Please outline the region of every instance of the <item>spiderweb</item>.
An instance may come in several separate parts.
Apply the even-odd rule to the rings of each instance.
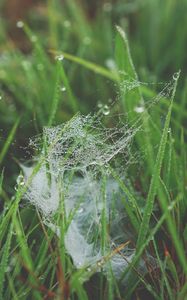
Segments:
[[[71,120],[61,125],[53,127],[45,127],[42,134],[30,140],[30,145],[36,150],[36,155],[33,160],[36,162],[42,160],[41,166],[38,172],[34,176],[25,194],[25,198],[38,208],[41,212],[47,225],[60,236],[60,226],[56,224],[55,217],[59,210],[64,210],[63,212],[66,216],[66,220],[70,220],[66,229],[65,238],[65,245],[67,252],[71,257],[76,268],[88,267],[98,265],[97,272],[102,268],[107,275],[111,269],[116,278],[120,278],[125,269],[134,256],[135,250],[130,243],[120,250],[120,253],[116,252],[110,257],[109,263],[101,263],[104,257],[133,238],[133,234],[129,228],[128,223],[128,219],[121,199],[129,200],[121,189],[118,182],[111,175],[108,166],[111,165],[117,171],[117,162],[123,165],[124,172],[121,180],[126,182],[125,171],[129,163],[129,159],[131,152],[131,144],[135,135],[140,128],[140,123],[141,117],[137,117],[137,119],[133,126],[129,126],[120,119],[116,122],[117,126],[110,128],[103,125],[103,114],[95,113],[97,114],[84,116],[80,114],[76,114]],[[137,115],[147,109],[153,104],[159,101],[163,97],[168,97],[172,90],[173,82],[171,81],[161,92],[145,105],[142,111],[137,111]],[[25,181],[31,176],[34,166],[30,167],[22,166],[24,173]],[[125,82],[129,90],[135,88],[142,83],[134,81],[129,84]],[[102,231],[105,222],[106,227],[106,237],[104,242]],[[142,259],[140,269],[146,271],[146,267]],[[105,104],[104,116],[108,115]]]

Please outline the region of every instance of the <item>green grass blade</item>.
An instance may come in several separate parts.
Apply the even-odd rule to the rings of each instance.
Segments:
[[[3,299],[3,296],[4,282],[6,274],[6,270],[8,266],[8,261],[10,248],[12,235],[12,224],[8,229],[8,233],[6,239],[6,241],[3,248],[2,249],[2,256],[0,264],[0,299]]]
[[[130,118],[132,119],[136,116],[136,112],[134,110],[135,106],[141,103],[142,99],[142,95],[139,86],[135,88],[131,91],[127,92],[126,86],[128,83],[133,81],[138,82],[138,78],[132,59],[128,42],[128,40],[125,33],[120,26],[116,26],[117,32],[115,46],[115,58],[120,78],[120,87],[122,99],[122,103],[124,107],[124,109],[129,115],[130,113]]]
[[[187,261],[184,247],[178,231],[177,230],[174,218],[169,214],[168,215],[166,221],[169,232],[171,236],[172,241],[177,253],[179,261],[182,267],[182,271],[183,269],[184,271],[187,276]],[[163,211],[164,212],[166,211],[169,204],[170,204],[169,201],[166,200],[164,195],[161,189],[159,191],[159,200],[161,208]],[[167,189],[163,181],[160,178],[160,181],[165,190]],[[176,273],[174,274],[174,265],[172,269],[174,275],[175,277],[177,276]],[[168,191],[165,192],[169,195]]]
[[[78,110],[78,103],[76,98],[75,95],[74,95],[72,90],[68,79],[65,72],[63,65],[61,63],[60,67],[60,71],[59,69],[61,79],[62,79],[64,86],[67,92],[68,98],[73,111],[75,114]]]
[[[59,92],[60,84],[60,77],[59,79],[60,67],[59,62],[57,62],[56,72],[57,76],[54,90],[54,93],[51,105],[51,112],[49,117],[48,126],[51,126],[53,123],[55,119],[56,113],[57,111],[60,98],[60,90]]]
[[[156,160],[154,170],[151,181],[147,198],[146,203],[145,210],[143,215],[143,219],[141,224],[137,242],[137,249],[139,249],[142,244],[145,240],[149,227],[149,223],[153,208],[155,198],[159,182],[160,173],[164,156],[166,146],[169,127],[171,117],[172,107],[173,102],[176,90],[179,74],[177,80],[175,80],[172,94],[171,98],[171,102],[169,108],[166,118],[165,124],[162,135],[160,143]]]
[[[51,50],[50,52],[54,53],[56,55],[63,55],[64,57],[65,58],[82,66],[85,68],[90,70],[97,74],[105,77],[115,82],[119,80],[119,78],[116,72],[112,72],[105,68],[94,63],[73,55],[62,51],[63,52],[59,52]]]
[[[11,144],[13,140],[18,126],[20,121],[20,118],[18,118],[12,128],[10,132],[2,149],[0,153],[0,166],[2,162]]]

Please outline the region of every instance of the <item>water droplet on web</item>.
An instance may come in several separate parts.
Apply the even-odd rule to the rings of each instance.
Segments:
[[[143,113],[144,111],[144,107],[142,106],[136,106],[134,109],[135,112],[139,113]]]
[[[23,28],[24,26],[24,22],[20,20],[16,23],[17,28]]]
[[[102,113],[106,116],[110,114],[110,110],[108,106],[109,105],[104,105],[103,110],[102,108]]]
[[[84,210],[85,209],[81,208],[79,209],[78,210],[79,215],[80,214],[84,212]]]
[[[65,58],[64,57],[61,53],[61,55],[57,55],[55,58],[56,60],[61,61]]]
[[[169,134],[171,132],[171,128],[169,128],[168,131]]]
[[[87,268],[87,270],[86,268],[87,272],[91,272],[91,268]]]
[[[104,105],[100,102],[98,102],[97,106],[100,110],[103,106]]]
[[[64,86],[63,86],[59,89],[63,92],[67,91],[66,90],[66,87]]]
[[[177,72],[173,74],[173,80],[177,81],[179,77],[180,73],[181,72]]]

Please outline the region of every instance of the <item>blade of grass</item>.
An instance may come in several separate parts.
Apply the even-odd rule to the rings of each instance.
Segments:
[[[2,254],[3,252],[0,264],[0,299],[3,299],[3,297],[4,283],[6,274],[6,270],[8,266],[8,261],[10,248],[11,244],[12,232],[12,223],[8,229],[8,233],[6,239],[6,241],[2,250]]]
[[[0,153],[0,166],[2,162],[11,144],[13,140],[18,126],[20,121],[20,118],[18,118],[12,128],[8,136]]]
[[[160,143],[156,160],[154,170],[151,181],[147,198],[142,222],[140,228],[137,243],[137,249],[139,249],[144,242],[149,228],[149,223],[153,209],[154,201],[156,194],[159,182],[160,173],[164,156],[166,146],[169,127],[172,109],[172,106],[177,86],[178,79],[180,75],[178,72],[178,76],[177,80],[175,80],[172,94],[171,98],[171,102],[169,108],[166,118],[165,124],[162,135]]]
[[[137,251],[133,259],[133,260],[129,266],[124,272],[121,277],[120,281],[122,281],[126,275],[129,271],[130,269],[132,270],[139,260],[142,254],[145,250],[145,248],[149,245],[150,241],[154,238],[155,235],[158,231],[160,227],[161,227],[163,223],[166,219],[168,215],[174,208],[176,204],[179,200],[181,200],[182,195],[179,195],[167,208],[167,209],[158,221],[153,229],[152,229],[150,233],[144,242]]]
[[[115,45],[115,58],[120,80],[119,81],[119,88],[121,96],[121,101],[124,111],[124,112],[128,114],[128,118],[130,122],[136,122],[138,115],[135,109],[136,107],[141,106],[143,107],[143,111],[142,118],[140,119],[143,129],[146,133],[144,136],[137,134],[136,138],[141,150],[142,142],[142,138],[145,146],[147,150],[148,169],[152,170],[154,162],[153,155],[153,148],[149,133],[150,132],[149,115],[145,105],[140,86],[139,82],[138,84],[138,76],[135,69],[131,55],[130,49],[127,37],[125,33],[121,27],[115,26],[117,31]],[[132,90],[128,91],[127,86],[132,82],[137,82],[137,86]]]
[[[105,77],[115,82],[119,80],[118,74],[116,72],[112,72],[105,68],[94,63],[73,55],[62,51],[61,52],[53,50],[51,50],[49,51],[55,55],[63,55],[64,57],[65,58],[82,66],[94,72],[95,73]]]
[[[59,79],[60,67],[59,62],[57,62],[56,71],[56,75],[57,73],[56,78],[57,76],[54,90],[54,93],[51,105],[51,111],[48,122],[48,126],[51,126],[53,123],[55,119],[56,113],[57,111],[60,98],[59,88],[60,86],[60,77]]]

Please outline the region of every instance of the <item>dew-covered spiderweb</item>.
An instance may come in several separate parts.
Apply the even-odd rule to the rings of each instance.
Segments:
[[[33,158],[33,167],[22,166],[25,183],[31,176],[32,178],[24,197],[40,211],[47,225],[59,236],[61,231],[57,216],[59,212],[65,217],[67,224],[64,237],[66,250],[76,268],[91,268],[97,266],[96,271],[99,272],[102,268],[107,275],[111,271],[118,280],[133,258],[135,251],[135,244],[131,243],[134,237],[123,203],[129,199],[120,186],[118,181],[111,175],[110,168],[113,168],[123,182],[127,185],[128,179],[127,167],[132,158],[131,145],[135,135],[141,128],[141,119],[144,111],[164,97],[168,99],[172,91],[173,80],[163,87],[162,91],[140,109],[134,108],[137,115],[135,122],[129,126],[121,116],[114,115],[109,111],[113,109],[109,106],[106,114],[106,107],[100,107],[100,111],[86,116],[77,113],[70,121],[54,127],[45,127],[42,134],[31,139],[30,144],[34,149],[36,154]],[[134,81],[130,83],[124,82],[129,90],[136,88],[143,83]],[[115,126],[104,126],[103,117],[111,119],[107,124],[114,124],[110,121],[115,117]],[[139,266],[139,271],[146,272],[146,265],[142,259]],[[148,253],[146,258],[152,263],[156,262]],[[38,171],[33,173],[35,166],[40,161],[40,167]],[[119,247],[121,251],[114,251]],[[104,235],[103,226],[105,226]]]

